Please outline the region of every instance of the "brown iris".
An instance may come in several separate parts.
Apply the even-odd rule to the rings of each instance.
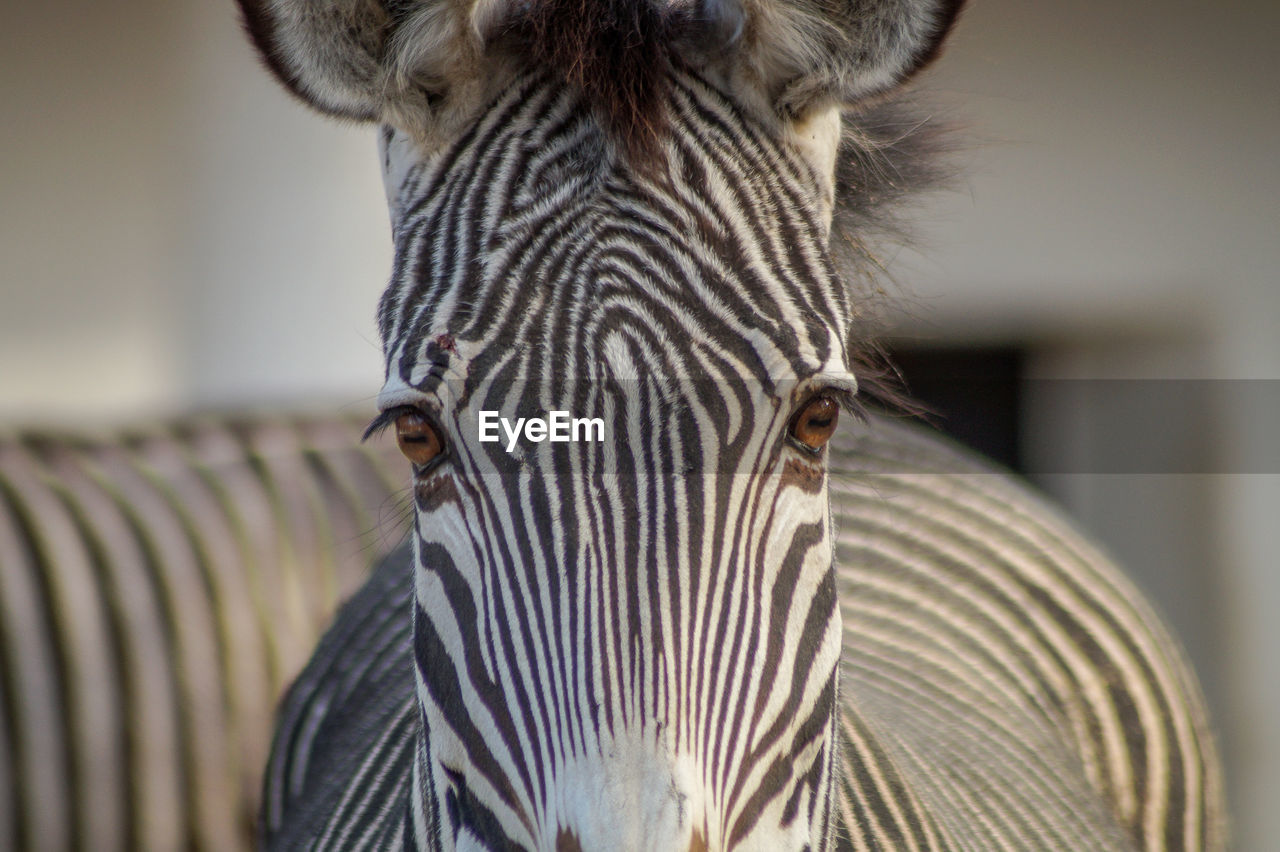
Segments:
[[[839,405],[829,396],[817,396],[806,403],[793,420],[790,429],[791,436],[808,448],[815,451],[820,450],[832,436],[838,423]]]
[[[395,421],[396,436],[400,450],[413,464],[421,466],[429,464],[441,454],[443,447],[438,434],[424,416],[411,412],[406,412],[399,415]]]

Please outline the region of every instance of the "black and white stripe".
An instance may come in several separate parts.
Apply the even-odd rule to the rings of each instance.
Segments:
[[[852,387],[842,339],[850,318],[847,298],[815,236],[824,230],[812,203],[818,179],[806,163],[773,144],[720,94],[689,76],[675,87],[661,181],[628,169],[577,94],[538,77],[515,85],[460,144],[409,173],[397,198],[398,263],[380,315],[390,361],[384,407],[417,406],[439,423],[451,446],[447,463],[418,479],[416,648],[432,786],[419,792],[435,812],[453,814],[445,834],[548,848],[563,834],[588,845],[637,843],[653,821],[668,820],[672,840],[697,836],[713,846],[743,843],[756,834],[823,843],[827,828],[838,631],[821,465],[783,441],[795,405],[832,382]],[[514,457],[476,440],[474,423],[482,408],[512,413],[561,409],[604,420],[609,439]],[[603,814],[643,787],[659,787],[649,812]],[[455,799],[485,808],[479,829]],[[584,790],[618,787],[590,803]]]
[[[51,430],[0,433],[0,849],[13,850],[245,849],[253,841],[277,695],[306,661],[339,602],[361,586],[372,563],[402,540],[401,469],[383,450],[357,446],[358,419],[277,416],[273,418],[200,418],[95,435]]]
[[[833,846],[843,849],[1092,849],[1193,850],[1226,848],[1226,831],[1221,774],[1200,696],[1177,648],[1112,564],[1035,495],[1006,475],[918,430],[879,419],[832,445],[830,487],[837,556],[836,575],[843,629]],[[402,580],[413,560],[406,551],[379,569],[380,577],[339,618],[308,671],[321,671],[343,655],[357,668],[367,646],[353,641],[365,612],[379,607],[407,622],[412,608]],[[361,766],[400,765],[409,741],[365,745],[341,772],[332,768],[292,793],[306,801],[341,795]],[[318,808],[333,825],[357,824],[368,842],[348,848],[385,848],[380,840],[405,827],[406,795],[375,817],[366,809],[361,819],[330,804]],[[394,689],[354,690],[356,709],[367,719],[413,702],[411,682],[402,677]],[[321,715],[334,711],[310,678],[304,675],[285,704]],[[407,642],[389,636],[378,654],[398,653],[404,668],[412,665]],[[281,773],[287,750],[277,747],[273,773]],[[418,808],[424,831],[432,815]],[[289,835],[282,847],[303,843]]]
[[[857,712],[859,728],[874,733],[885,756],[868,764],[889,765],[920,811],[948,814],[954,825],[933,827],[952,842],[894,842],[894,848],[938,848],[943,845],[1016,849],[1217,849],[1226,845],[1222,779],[1201,696],[1177,649],[1141,598],[1100,553],[1025,488],[918,434],[887,429],[868,435],[832,457],[832,499],[840,530],[837,547],[844,627],[844,685],[851,698],[846,725]],[[946,755],[943,772],[932,755]]]

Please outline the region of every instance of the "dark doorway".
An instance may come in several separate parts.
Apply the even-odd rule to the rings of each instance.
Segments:
[[[1020,450],[1021,388],[1027,351],[1017,347],[926,347],[898,343],[889,348],[890,358],[902,375],[909,398],[925,408],[924,422],[993,460],[1019,473],[1024,471]]]

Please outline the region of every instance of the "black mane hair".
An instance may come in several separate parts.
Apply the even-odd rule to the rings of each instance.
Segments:
[[[665,105],[670,88],[675,61],[672,50],[673,36],[683,20],[673,13],[660,11],[656,3],[631,0],[542,0],[524,5],[505,25],[499,40],[517,46],[531,67],[561,74],[568,84],[577,87],[612,137],[619,142],[629,159],[641,164],[652,161],[665,127]]]

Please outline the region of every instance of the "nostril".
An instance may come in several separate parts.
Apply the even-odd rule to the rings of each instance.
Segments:
[[[564,828],[560,828],[557,836],[556,845],[556,852],[582,852],[582,847],[577,837],[570,829]]]

